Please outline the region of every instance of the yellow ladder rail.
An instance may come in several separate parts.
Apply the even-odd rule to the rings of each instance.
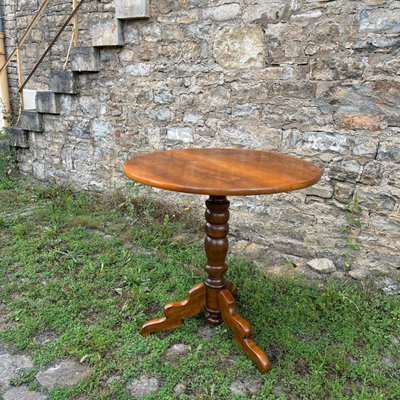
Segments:
[[[76,14],[81,6],[85,1],[86,0],[81,0],[76,6],[70,14],[69,16],[59,30],[56,35],[32,69],[28,76],[22,84],[21,86],[20,84],[19,92],[22,92],[27,83],[34,73],[43,60],[64,30],[68,25],[71,20]]]
[[[21,46],[25,41],[28,36],[36,24],[47,7],[48,4],[50,0],[45,0],[42,4],[29,25],[23,34],[21,38],[17,43],[15,47],[6,61],[1,67],[0,69],[0,73],[7,67],[17,53],[17,49],[21,47]]]

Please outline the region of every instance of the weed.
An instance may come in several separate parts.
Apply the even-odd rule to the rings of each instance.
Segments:
[[[26,226],[21,223],[19,223],[15,225],[14,224],[13,228],[15,235],[20,236],[25,235],[27,233],[27,229]]]

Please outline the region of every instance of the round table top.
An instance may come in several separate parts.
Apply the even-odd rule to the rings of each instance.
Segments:
[[[237,195],[253,195],[286,192],[311,186],[318,181],[321,175],[321,170],[310,162],[287,155],[265,151],[245,149],[219,148],[207,148],[205,149],[182,149],[161,151],[134,156],[124,163],[123,170],[126,176],[134,180],[147,185],[173,191],[220,196]]]

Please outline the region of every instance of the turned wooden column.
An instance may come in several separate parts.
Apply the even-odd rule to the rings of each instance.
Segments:
[[[206,223],[205,228],[206,237],[205,240],[205,250],[207,258],[207,262],[205,269],[208,275],[205,281],[206,291],[206,298],[205,315],[207,320],[210,324],[217,325],[223,322],[218,301],[218,293],[226,287],[226,281],[224,275],[228,268],[225,262],[228,249],[228,241],[227,237],[229,230],[228,219],[229,221],[229,202],[225,196],[210,196],[206,203],[207,208],[205,212]]]

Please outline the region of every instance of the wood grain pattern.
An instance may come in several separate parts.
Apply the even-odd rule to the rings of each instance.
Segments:
[[[130,178],[147,185],[174,191],[222,196],[233,195],[252,195],[285,192],[310,186],[318,181],[321,175],[321,170],[311,163],[288,155],[258,150],[240,149],[227,149],[216,148],[212,149],[181,149],[142,154],[131,158],[123,166],[124,173]]]
[[[206,297],[206,288],[203,283],[199,283],[190,290],[187,299],[180,302],[175,302],[167,304],[164,308],[164,313],[165,317],[154,319],[144,323],[140,329],[140,334],[143,336],[149,335],[150,333],[172,329],[181,326],[183,318],[191,317],[199,314],[205,305]]]
[[[207,273],[207,277],[205,281],[206,289],[206,304],[205,308],[207,321],[211,324],[216,325],[222,323],[222,319],[218,302],[218,292],[222,289],[226,287],[226,281],[224,275],[228,268],[225,262],[226,255],[228,250],[228,241],[227,237],[229,230],[228,219],[229,221],[229,202],[225,196],[210,196],[206,203],[206,207],[205,216],[206,220],[205,231],[206,235],[204,245],[208,263],[204,266]]]
[[[259,348],[251,337],[252,331],[249,323],[237,313],[235,300],[229,290],[224,289],[219,292],[219,305],[224,323],[231,329],[235,341],[242,349],[256,364],[260,372],[266,372],[271,369],[271,364],[265,353]]]

